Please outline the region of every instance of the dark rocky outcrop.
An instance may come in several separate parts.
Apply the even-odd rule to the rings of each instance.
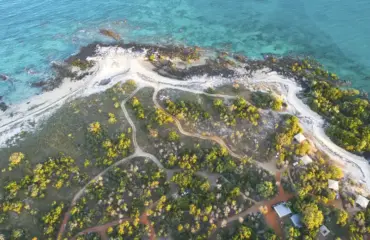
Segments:
[[[0,102],[0,109],[1,111],[5,111],[9,108],[8,105],[7,106],[4,102]]]

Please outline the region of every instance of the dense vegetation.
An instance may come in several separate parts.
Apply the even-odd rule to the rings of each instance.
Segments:
[[[283,106],[283,102],[281,98],[270,93],[258,92],[253,92],[252,95],[252,100],[255,105],[256,106],[260,108],[267,109],[272,109],[276,111],[279,110],[281,110]]]
[[[311,97],[310,105],[314,110],[319,112],[326,117],[330,123],[327,133],[339,145],[349,151],[356,152],[370,151],[370,109],[369,100],[359,97],[359,91],[350,89],[348,90],[343,90],[327,82],[321,81],[312,82],[310,95]]]
[[[338,76],[323,69],[321,65],[310,58],[305,60],[298,60],[291,64],[289,71],[296,79],[300,79],[306,87],[306,95],[309,101],[308,102],[313,110],[316,111],[326,118],[330,125],[327,131],[328,135],[340,146],[349,151],[358,153],[370,151],[370,107],[369,100],[362,95],[358,90],[341,87]],[[275,66],[279,65],[279,61],[276,61]]]
[[[230,106],[228,106],[220,99],[215,99],[213,104],[215,108],[219,111],[220,115],[220,117],[226,124],[231,126],[235,126],[237,122],[237,119],[242,119],[250,121],[254,126],[258,126],[258,120],[260,119],[260,115],[257,108],[251,104],[247,102],[247,100],[241,97],[236,97],[238,98],[232,102],[234,103]]]

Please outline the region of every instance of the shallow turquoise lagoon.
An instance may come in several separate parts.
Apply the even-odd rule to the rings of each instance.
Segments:
[[[79,47],[95,41],[111,41],[98,33],[100,28],[109,28],[121,34],[125,41],[136,41],[154,43],[176,43],[206,47],[214,47],[243,53],[256,59],[267,53],[299,55],[308,55],[317,58],[331,70],[337,72],[341,77],[351,80],[356,87],[370,91],[370,1],[366,0],[217,0],[210,1],[198,0],[64,0],[0,0],[0,60],[0,73],[10,77],[7,81],[0,80],[0,96],[4,96],[4,100],[9,103],[16,103],[36,94],[38,90],[29,86],[31,82],[51,78],[50,64],[54,61],[60,61],[77,51]]]

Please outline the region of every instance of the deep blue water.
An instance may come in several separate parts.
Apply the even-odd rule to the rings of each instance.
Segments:
[[[108,28],[120,33],[126,41],[132,41],[169,43],[180,43],[205,47],[214,47],[243,53],[251,57],[259,57],[264,53],[307,55],[315,57],[331,70],[336,72],[342,77],[353,81],[353,86],[370,91],[370,0],[211,0],[88,0],[0,0],[0,73],[10,77],[9,81],[0,81],[0,94],[6,102],[18,102],[36,94],[38,90],[30,87],[30,82],[50,78],[50,65],[51,61],[60,61],[77,51],[79,47],[94,41],[111,41],[98,33],[100,28]]]

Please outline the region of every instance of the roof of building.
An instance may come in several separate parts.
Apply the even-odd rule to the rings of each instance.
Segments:
[[[362,208],[366,208],[368,206],[369,202],[369,200],[361,195],[357,195],[356,202],[356,203],[362,207]]]
[[[287,207],[285,202],[281,202],[283,203],[278,204],[273,207],[276,212],[280,218],[284,217],[292,213],[289,207]]]
[[[304,141],[305,139],[306,141],[306,137],[301,133],[299,133],[295,135],[294,138],[296,141],[300,143]]]
[[[339,189],[339,181],[334,180],[330,179],[328,181],[328,188],[333,190],[338,191]]]
[[[330,232],[330,230],[324,225],[323,224],[320,228],[320,232],[325,238]]]
[[[300,228],[303,226],[301,220],[301,216],[299,214],[295,214],[290,217],[290,218],[292,222],[295,227]]]
[[[312,163],[313,161],[308,155],[305,155],[299,159],[304,163],[302,164],[306,165]]]

